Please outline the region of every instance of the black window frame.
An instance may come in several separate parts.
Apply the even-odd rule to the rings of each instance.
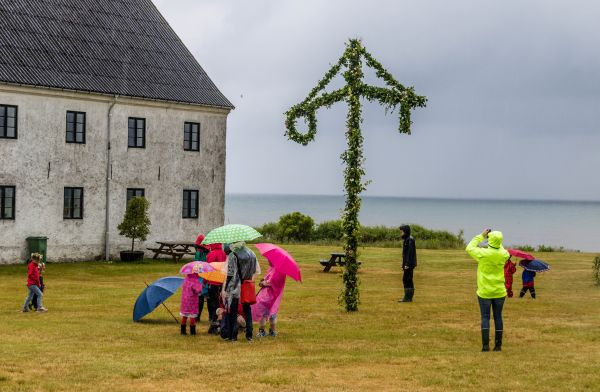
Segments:
[[[146,119],[138,117],[128,117],[128,148],[146,148]],[[141,136],[138,133],[138,122],[143,122],[142,133],[141,137],[142,141],[142,145],[138,145],[137,143]],[[135,141],[134,145],[131,144],[131,138],[132,140],[131,133],[132,130],[131,125],[131,121],[134,121],[133,131],[135,136],[133,138]]]
[[[83,219],[84,215],[84,187],[64,187],[63,202],[63,219],[75,220],[79,220]],[[74,216],[75,202],[75,190],[80,190],[80,216]],[[69,206],[66,205],[67,201],[67,192],[70,190],[71,194],[69,202]],[[66,211],[69,211],[70,213],[66,215]]]
[[[137,196],[145,197],[145,188],[127,188],[126,193],[126,206],[128,205],[130,200],[134,197],[139,197]],[[140,193],[141,190],[141,195],[137,195],[136,193]],[[130,196],[130,192],[132,192],[133,193],[131,197]]]
[[[18,106],[14,105],[0,104],[0,118],[3,118],[0,121],[0,139],[18,139]],[[14,117],[15,120],[14,125],[14,136],[7,136],[8,132],[7,133],[8,127],[8,108],[12,108],[15,110]]]
[[[200,152],[200,139],[201,127],[200,123],[194,122],[184,122],[184,151],[189,151]],[[195,132],[196,136],[196,145],[194,149],[194,144],[193,136]],[[195,125],[197,128],[195,131],[192,129]]]
[[[199,214],[198,215],[199,201],[199,190],[183,189],[182,210],[182,218],[187,219],[197,219]],[[191,214],[192,209],[190,208],[192,207],[191,203],[192,199],[190,195],[195,194],[195,205],[193,206],[195,210],[195,214]]]
[[[72,111],[66,111],[66,143],[79,144],[86,144],[86,112]],[[73,131],[69,132],[69,114],[73,114],[74,119],[73,126]],[[78,116],[83,115],[83,123],[78,122]],[[77,141],[77,134],[82,134],[82,141]],[[81,133],[77,128],[77,124],[82,124],[82,128]],[[69,135],[71,132],[73,136],[73,140],[69,140]]]
[[[15,208],[16,206],[16,186],[4,185],[0,185],[0,220],[15,220],[16,214]],[[6,189],[12,189],[12,205],[10,206],[12,210],[12,217],[5,217],[5,205],[7,197],[6,196]]]

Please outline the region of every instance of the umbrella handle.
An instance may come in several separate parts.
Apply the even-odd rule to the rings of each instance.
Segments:
[[[161,302],[161,306],[162,304],[165,308],[171,315],[175,321],[175,322],[179,324],[179,321],[170,310],[164,303],[165,302]],[[144,282],[147,287],[149,287],[149,286],[145,280]]]

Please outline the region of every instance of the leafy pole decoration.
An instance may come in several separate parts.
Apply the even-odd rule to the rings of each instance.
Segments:
[[[364,174],[363,139],[360,128],[362,109],[360,99],[364,98],[371,102],[376,100],[388,110],[392,111],[399,106],[399,132],[410,134],[411,110],[417,107],[424,107],[427,101],[425,97],[416,95],[413,88],[402,86],[363,46],[359,39],[350,39],[342,56],[317,85],[302,102],[291,107],[285,114],[286,136],[291,140],[304,145],[314,140],[317,126],[316,111],[323,107],[330,108],[335,102],[346,101],[349,109],[346,122],[346,136],[349,147],[340,157],[347,164],[344,173],[344,181],[346,197],[345,207],[342,217],[342,227],[345,244],[346,264],[343,274],[344,289],[340,298],[347,311],[357,311],[359,302],[359,287],[357,254],[360,225],[358,218],[361,204],[360,193],[365,190],[367,185],[361,181]],[[367,66],[375,70],[377,77],[384,80],[388,88],[375,87],[363,83],[363,59]],[[325,88],[343,67],[347,68],[342,74],[347,85],[332,92],[325,92]],[[297,130],[297,121],[302,116],[308,126],[307,133],[302,133]]]

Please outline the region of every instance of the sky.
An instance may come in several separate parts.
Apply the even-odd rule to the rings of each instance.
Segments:
[[[413,110],[412,135],[399,134],[397,113],[388,113],[376,103],[363,102],[363,129],[366,179],[372,181],[364,195],[405,197],[582,200],[600,200],[600,31],[597,27],[600,3],[587,1],[519,0],[416,0],[412,1],[298,0],[152,0],[221,91],[237,106],[227,118],[227,193],[310,194],[343,194],[343,168],[340,156],[347,144],[344,136],[347,108],[344,102],[318,112],[317,138],[306,147],[285,138],[284,112],[304,98],[342,54],[348,38],[360,38],[368,51],[401,83],[428,97],[427,107]],[[367,82],[381,86],[372,73],[366,71]],[[342,86],[342,80],[335,79],[331,89]]]

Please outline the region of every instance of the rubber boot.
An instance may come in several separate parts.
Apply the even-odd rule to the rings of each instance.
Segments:
[[[496,330],[498,331],[495,331],[495,345],[493,349],[493,351],[501,351],[503,332],[503,331],[499,330],[501,331]]]
[[[181,327],[180,334],[183,335],[187,335],[186,329],[186,325],[184,324],[182,324]]]
[[[407,302],[412,302],[414,295],[415,290],[414,288],[410,288],[408,293],[409,295],[409,301]]]
[[[196,335],[196,326],[194,325],[190,325],[190,335]]]
[[[489,329],[483,329],[482,327],[481,331],[482,341],[482,352],[488,352],[490,351],[489,344]]]

